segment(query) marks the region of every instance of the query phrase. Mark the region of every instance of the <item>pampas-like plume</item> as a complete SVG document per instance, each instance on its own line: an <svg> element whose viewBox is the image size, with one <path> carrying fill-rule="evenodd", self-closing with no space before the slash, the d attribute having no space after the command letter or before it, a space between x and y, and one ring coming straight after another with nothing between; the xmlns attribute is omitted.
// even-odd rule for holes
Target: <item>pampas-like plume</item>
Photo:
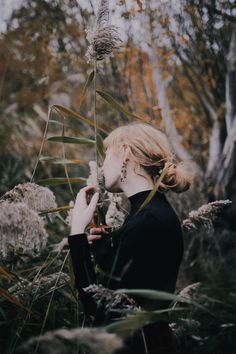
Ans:
<svg viewBox="0 0 236 354"><path fill-rule="evenodd" d="M110 317L112 316L112 312L117 312L124 313L131 310L138 309L138 305L136 304L135 300L131 298L126 294L123 293L119 294L114 294L114 290L112 289L106 288L101 285L102 284L95 285L97 284L92 284L87 287L83 288L85 292L90 294L93 298L101 310L101 307L105 316Z"/></svg>
<svg viewBox="0 0 236 354"><path fill-rule="evenodd" d="M119 35L118 31L119 27L109 24L109 0L101 0L99 5L94 28L91 31L90 29L86 30L87 35L86 37L90 44L85 55L88 63L93 60L102 61L106 56L110 56L114 48L119 48L122 41Z"/></svg>
<svg viewBox="0 0 236 354"><path fill-rule="evenodd" d="M66 285L71 280L68 274L61 272L55 272L57 273L50 274L42 277L30 283L26 278L20 278L19 282L8 289L9 293L13 294L23 303L28 300L26 296L28 294L33 297L35 301L42 296L48 294L54 290L56 285L58 289Z"/></svg>
<svg viewBox="0 0 236 354"><path fill-rule="evenodd" d="M232 201L227 199L228 200L222 200L216 201L206 204L203 205L198 209L189 213L189 217L187 219L183 220L182 226L184 231L190 232L194 232L199 231L202 229L206 229L211 230L213 227L213 222L222 211L225 208L232 204Z"/></svg>
<svg viewBox="0 0 236 354"><path fill-rule="evenodd" d="M112 354L117 349L121 348L123 344L122 340L115 334L109 333L100 328L76 328L71 330L63 329L58 329L60 330L46 332L42 337L33 337L16 349L16 354L32 354L34 351L37 344L38 344L37 354L72 354L76 353L97 354Z"/></svg>
<svg viewBox="0 0 236 354"><path fill-rule="evenodd" d="M97 191L102 195L106 193L105 186L105 182L103 173L102 168L97 167L97 165L96 161L89 161L90 172L89 176L86 180L86 184L88 185L92 184L96 186L96 191Z"/></svg>
<svg viewBox="0 0 236 354"><path fill-rule="evenodd" d="M47 233L44 228L44 224L42 220L34 210L29 209L25 203L10 203L7 201L0 202L0 217L1 221L0 226L0 256L2 260L11 261L16 255L17 261L16 265L18 266L24 258L24 256L29 257L36 257L46 245L48 237Z"/></svg>
<svg viewBox="0 0 236 354"><path fill-rule="evenodd" d="M22 202L26 204L29 208L39 212L50 209L57 208L57 204L55 199L55 195L53 193L49 188L40 186L34 183L27 182L29 183L20 184L16 185L13 189L4 194L1 198L1 202L3 201L14 202L14 203L18 202ZM49 214L49 218L53 215Z"/></svg>

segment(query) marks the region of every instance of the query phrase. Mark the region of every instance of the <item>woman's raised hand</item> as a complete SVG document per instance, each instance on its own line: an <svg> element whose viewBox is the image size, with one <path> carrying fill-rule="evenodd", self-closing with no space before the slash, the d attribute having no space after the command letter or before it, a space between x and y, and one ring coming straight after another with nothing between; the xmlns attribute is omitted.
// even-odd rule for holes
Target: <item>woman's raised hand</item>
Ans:
<svg viewBox="0 0 236 354"><path fill-rule="evenodd" d="M90 185L81 189L77 195L75 203L72 214L71 235L85 232L85 229L92 219L97 206L97 204L99 197L99 193L97 192L93 195L89 204L87 202L86 194L94 189L95 189L95 185Z"/></svg>

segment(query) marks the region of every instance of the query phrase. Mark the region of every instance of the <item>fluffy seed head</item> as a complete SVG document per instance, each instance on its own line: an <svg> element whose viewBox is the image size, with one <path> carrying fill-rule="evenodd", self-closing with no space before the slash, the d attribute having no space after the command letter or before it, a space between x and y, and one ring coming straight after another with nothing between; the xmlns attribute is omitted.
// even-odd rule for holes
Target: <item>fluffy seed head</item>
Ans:
<svg viewBox="0 0 236 354"><path fill-rule="evenodd" d="M20 265L24 261L25 257L34 257L40 254L41 250L45 247L48 237L47 233L45 230L43 221L34 210L29 209L25 203L10 203L7 201L0 202L0 217L1 221L0 226L0 256L2 260L11 261L16 260L16 265Z"/></svg>
<svg viewBox="0 0 236 354"><path fill-rule="evenodd" d="M101 0L99 6L94 28L91 31L90 29L86 30L87 35L86 37L90 44L85 55L88 63L93 60L101 61L107 56L111 55L113 50L119 47L122 41L119 35L118 27L109 23L109 0Z"/></svg>
<svg viewBox="0 0 236 354"><path fill-rule="evenodd" d="M76 328L71 330L63 329L58 329L60 330L46 332L43 336L39 337L33 337L21 346L16 350L16 354L29 354L33 353L37 344L38 344L37 354L71 354L75 353L98 354L112 354L114 351L122 346L122 340L115 334L105 332L103 329L97 328Z"/></svg>

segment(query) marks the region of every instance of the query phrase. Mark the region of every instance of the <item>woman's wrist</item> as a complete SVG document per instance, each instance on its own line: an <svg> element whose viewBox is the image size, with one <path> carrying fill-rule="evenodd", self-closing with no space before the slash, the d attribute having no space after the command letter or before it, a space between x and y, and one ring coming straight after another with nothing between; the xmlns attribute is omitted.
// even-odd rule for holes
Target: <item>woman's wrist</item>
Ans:
<svg viewBox="0 0 236 354"><path fill-rule="evenodd" d="M70 231L70 235L80 234L85 233L85 228L74 228L72 227Z"/></svg>

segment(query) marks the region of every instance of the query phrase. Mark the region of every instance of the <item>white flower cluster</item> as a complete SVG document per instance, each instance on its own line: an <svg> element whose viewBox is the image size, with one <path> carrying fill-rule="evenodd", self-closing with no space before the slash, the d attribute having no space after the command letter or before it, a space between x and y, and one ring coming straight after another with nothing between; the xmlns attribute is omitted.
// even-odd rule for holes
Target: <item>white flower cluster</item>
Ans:
<svg viewBox="0 0 236 354"><path fill-rule="evenodd" d="M41 211L57 207L54 194L48 188L40 186L34 183L24 183L16 186L11 190L2 196L0 202L0 217L1 221L0 228L0 256L3 261L10 262L12 266L20 267L26 259L39 255L47 243L48 235L44 227L44 220L37 213Z"/></svg>
<svg viewBox="0 0 236 354"><path fill-rule="evenodd" d="M7 201L0 202L0 217L1 221L0 226L0 258L3 260L12 261L17 255L17 260L16 265L20 265L21 257L22 256L34 257L38 255L45 246L47 242L48 236L45 230L43 221L35 211L30 209L25 203L17 202L19 203L11 203Z"/></svg>
<svg viewBox="0 0 236 354"><path fill-rule="evenodd" d="M39 212L50 209L57 208L57 205L54 193L49 189L49 188L37 185L38 184L27 182L29 183L25 183L16 185L13 189L6 193L2 196L1 201L7 200L7 201L16 203L21 202L25 203L29 208ZM48 213L49 217L52 216Z"/></svg>

